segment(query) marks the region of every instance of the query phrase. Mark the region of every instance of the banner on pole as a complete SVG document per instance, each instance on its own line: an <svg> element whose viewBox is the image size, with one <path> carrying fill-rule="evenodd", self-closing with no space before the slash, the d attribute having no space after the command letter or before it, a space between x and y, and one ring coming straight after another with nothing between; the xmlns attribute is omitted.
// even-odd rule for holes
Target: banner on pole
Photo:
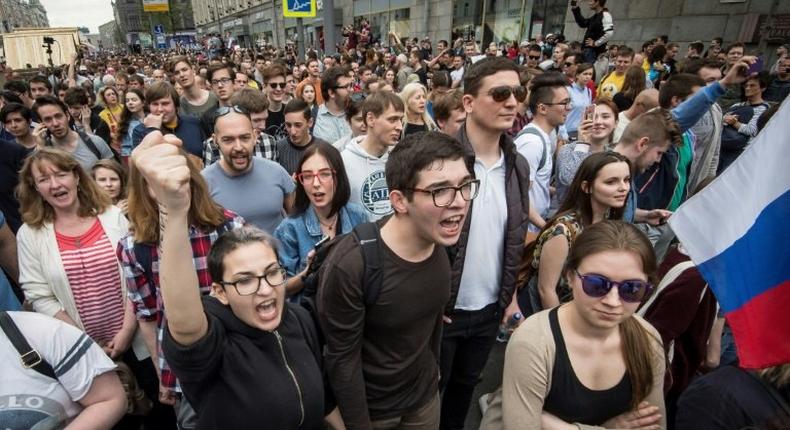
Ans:
<svg viewBox="0 0 790 430"><path fill-rule="evenodd" d="M317 10L316 0L283 0L283 16L289 18L310 18L316 16Z"/></svg>

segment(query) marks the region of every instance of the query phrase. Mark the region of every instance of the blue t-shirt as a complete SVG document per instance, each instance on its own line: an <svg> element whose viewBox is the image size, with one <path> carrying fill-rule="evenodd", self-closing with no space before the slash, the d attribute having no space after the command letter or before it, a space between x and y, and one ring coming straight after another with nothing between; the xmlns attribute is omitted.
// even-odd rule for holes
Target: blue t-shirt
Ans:
<svg viewBox="0 0 790 430"><path fill-rule="evenodd" d="M222 168L220 163L215 163L204 169L202 173L208 184L211 197L225 208L233 211L240 215L248 222L272 234L283 219L284 214L283 203L285 198L295 190L295 184L284 168L277 163L270 160L252 156L252 168L244 174L237 176L230 176Z"/></svg>
<svg viewBox="0 0 790 430"><path fill-rule="evenodd" d="M0 269L0 311L16 311L21 310L21 307L4 272ZM5 225L5 218L2 211L0 211L0 229Z"/></svg>

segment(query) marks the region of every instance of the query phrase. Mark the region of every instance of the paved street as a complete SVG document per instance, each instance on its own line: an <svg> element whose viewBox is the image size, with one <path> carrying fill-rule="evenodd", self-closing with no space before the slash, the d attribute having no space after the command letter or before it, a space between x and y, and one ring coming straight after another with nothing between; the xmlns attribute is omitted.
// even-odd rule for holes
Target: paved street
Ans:
<svg viewBox="0 0 790 430"><path fill-rule="evenodd" d="M482 381L477 385L472 404L468 413L465 428L467 430L477 430L480 424L481 416L478 400L481 395L492 392L501 385L504 356L506 344L497 343L489 356L488 362L482 376Z"/></svg>

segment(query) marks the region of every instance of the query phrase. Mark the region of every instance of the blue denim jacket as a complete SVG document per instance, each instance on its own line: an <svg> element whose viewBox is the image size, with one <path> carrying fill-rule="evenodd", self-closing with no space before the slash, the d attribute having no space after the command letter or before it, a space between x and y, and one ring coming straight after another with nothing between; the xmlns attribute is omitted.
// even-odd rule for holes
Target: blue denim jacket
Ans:
<svg viewBox="0 0 790 430"><path fill-rule="evenodd" d="M280 242L279 253L280 264L286 269L289 276L293 276L304 270L307 260L307 255L314 247L317 242L324 236L317 216L312 206L302 214L284 219L274 232L274 236ZM367 215L362 207L353 203L349 203L339 211L341 230L337 232L338 235L350 232L356 225L367 221Z"/></svg>

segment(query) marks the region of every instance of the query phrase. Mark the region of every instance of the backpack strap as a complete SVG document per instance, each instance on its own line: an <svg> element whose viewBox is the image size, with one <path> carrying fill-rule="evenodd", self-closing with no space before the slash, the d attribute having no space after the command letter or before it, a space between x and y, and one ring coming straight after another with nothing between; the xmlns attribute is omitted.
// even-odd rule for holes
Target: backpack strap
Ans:
<svg viewBox="0 0 790 430"><path fill-rule="evenodd" d="M535 135L539 137L541 141L542 145L542 154L536 171L540 170L544 167L547 160L548 151L547 147L547 143L542 133L533 127L526 127L521 130L513 140L515 141L521 136L526 134Z"/></svg>
<svg viewBox="0 0 790 430"><path fill-rule="evenodd" d="M34 349L30 345L13 320L7 312L3 311L0 314L0 326L12 344L19 354L23 367L27 369L32 369L39 373L52 379L57 380L55 373L51 365Z"/></svg>
<svg viewBox="0 0 790 430"><path fill-rule="evenodd" d="M77 132L80 138L86 145L91 152L95 155L98 160L101 160L102 158L101 154L95 143L93 141L88 134L83 131L79 130Z"/></svg>
<svg viewBox="0 0 790 430"><path fill-rule="evenodd" d="M381 237L379 228L377 224L373 222L362 223L354 227L353 233L361 247L364 267L362 287L366 306L370 306L374 304L377 299L383 284L383 274L381 266L380 249L379 249Z"/></svg>

